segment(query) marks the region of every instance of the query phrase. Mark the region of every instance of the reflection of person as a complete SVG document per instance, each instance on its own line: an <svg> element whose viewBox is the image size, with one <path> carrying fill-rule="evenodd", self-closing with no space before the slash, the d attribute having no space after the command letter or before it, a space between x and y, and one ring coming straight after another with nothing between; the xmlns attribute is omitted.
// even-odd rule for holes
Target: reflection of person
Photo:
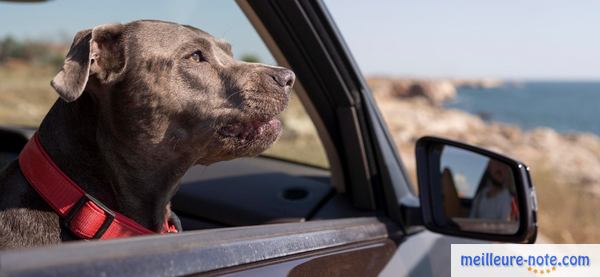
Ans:
<svg viewBox="0 0 600 277"><path fill-rule="evenodd" d="M477 218L496 219L509 221L515 217L514 212L514 198L509 190L509 186L512 182L511 177L511 170L507 165L491 158L488 164L486 171L480 184L482 186L475 197L470 213L470 218Z"/></svg>
<svg viewBox="0 0 600 277"><path fill-rule="evenodd" d="M453 177L453 175L450 169L446 167L442 173L442 199L444 207L444 210L446 217L456 217L461 216L462 210L459 197Z"/></svg>

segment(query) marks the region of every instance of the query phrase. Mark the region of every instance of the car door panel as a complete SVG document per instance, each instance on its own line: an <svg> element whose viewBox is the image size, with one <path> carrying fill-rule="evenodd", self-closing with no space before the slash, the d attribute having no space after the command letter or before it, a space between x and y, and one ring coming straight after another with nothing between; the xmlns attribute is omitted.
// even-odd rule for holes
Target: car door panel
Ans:
<svg viewBox="0 0 600 277"><path fill-rule="evenodd" d="M267 265L252 267L233 268L232 271L217 271L208 274L215 274L234 277L240 276L288 276L292 277L309 276L375 276L381 271L395 251L396 245L393 241L386 239L366 243L336 248L324 253L314 254L298 255L286 258L276 262L267 262Z"/></svg>
<svg viewBox="0 0 600 277"><path fill-rule="evenodd" d="M486 243L485 241L455 237L433 233L427 230L408 236L398 248L396 252L382 271L380 276L390 277L395 276L450 276L451 263L450 250L451 244L457 244Z"/></svg>
<svg viewBox="0 0 600 277"><path fill-rule="evenodd" d="M105 241L77 242L32 249L0 252L0 272L2 276L77 276L89 274L112 276L168 276L207 273L230 268L271 261L279 263L276 259L305 254L317 255L327 253L339 247L366 246L370 244L380 244L396 232L393 226L376 218L360 218L327 220L299 223L291 223L192 231L179 234L160 236L144 236L127 239L120 239ZM371 251L388 253L389 246L376 246ZM366 260L359 263L365 264Z"/></svg>

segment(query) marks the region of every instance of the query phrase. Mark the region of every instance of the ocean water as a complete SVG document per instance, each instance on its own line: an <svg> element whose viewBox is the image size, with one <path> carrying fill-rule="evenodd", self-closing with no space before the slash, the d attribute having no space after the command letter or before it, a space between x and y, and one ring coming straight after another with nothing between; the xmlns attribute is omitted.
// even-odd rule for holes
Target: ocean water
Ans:
<svg viewBox="0 0 600 277"><path fill-rule="evenodd" d="M590 132L600 136L600 82L525 82L512 84L508 83L500 87L487 89L465 88L459 88L457 97L444 106L459 109L478 115L487 120L504 122L515 124L525 129L529 129L537 127L549 127L561 132Z"/></svg>

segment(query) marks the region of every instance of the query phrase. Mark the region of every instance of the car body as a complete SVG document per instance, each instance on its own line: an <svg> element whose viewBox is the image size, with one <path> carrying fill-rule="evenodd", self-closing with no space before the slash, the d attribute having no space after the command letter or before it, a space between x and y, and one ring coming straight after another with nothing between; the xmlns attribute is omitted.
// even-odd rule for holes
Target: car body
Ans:
<svg viewBox="0 0 600 277"><path fill-rule="evenodd" d="M246 276L366 276L378 274L431 276L450 275L450 243L473 241L430 233L423 224L423 205L413 188L371 94L324 4L318 1L237 0L238 4L274 55L279 64L293 69L299 79L295 89L316 126L330 164L329 170L267 157L245 158L219 163L206 169L194 168L185 176L180 190L172 201L174 210L180 217L186 233L162 236L147 236L119 240L83 242L0 253L0 272L4 275L42 276L47 275L167 276L196 274ZM0 135L5 154L16 156L34 130L4 128ZM530 225L522 237L511 236L504 241L530 242L536 238ZM456 232L450 234L480 239L501 240L497 235L477 236ZM523 198L523 208L527 210L530 199Z"/></svg>

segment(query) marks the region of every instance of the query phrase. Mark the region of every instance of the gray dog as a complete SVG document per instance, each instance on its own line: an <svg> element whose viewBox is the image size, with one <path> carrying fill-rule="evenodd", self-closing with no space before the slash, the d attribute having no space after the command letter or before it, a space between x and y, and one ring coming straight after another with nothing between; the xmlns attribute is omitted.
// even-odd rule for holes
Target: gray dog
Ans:
<svg viewBox="0 0 600 277"><path fill-rule="evenodd" d="M151 231L161 233L166 218L170 216L169 201L178 188L178 181L190 167L198 164L203 165L244 156L257 155L269 147L278 137L281 131L281 124L275 117L285 109L291 87L295 79L294 73L288 69L233 60L230 45L194 27L159 21L142 20L124 24L103 25L77 33L61 70L52 81L52 85L60 96L43 121L38 131L39 142L57 166L83 190L110 209L131 219ZM12 248L36 246L80 238L64 226L64 221L31 186L25 177L19 164L16 160L0 174L0 248Z"/></svg>

